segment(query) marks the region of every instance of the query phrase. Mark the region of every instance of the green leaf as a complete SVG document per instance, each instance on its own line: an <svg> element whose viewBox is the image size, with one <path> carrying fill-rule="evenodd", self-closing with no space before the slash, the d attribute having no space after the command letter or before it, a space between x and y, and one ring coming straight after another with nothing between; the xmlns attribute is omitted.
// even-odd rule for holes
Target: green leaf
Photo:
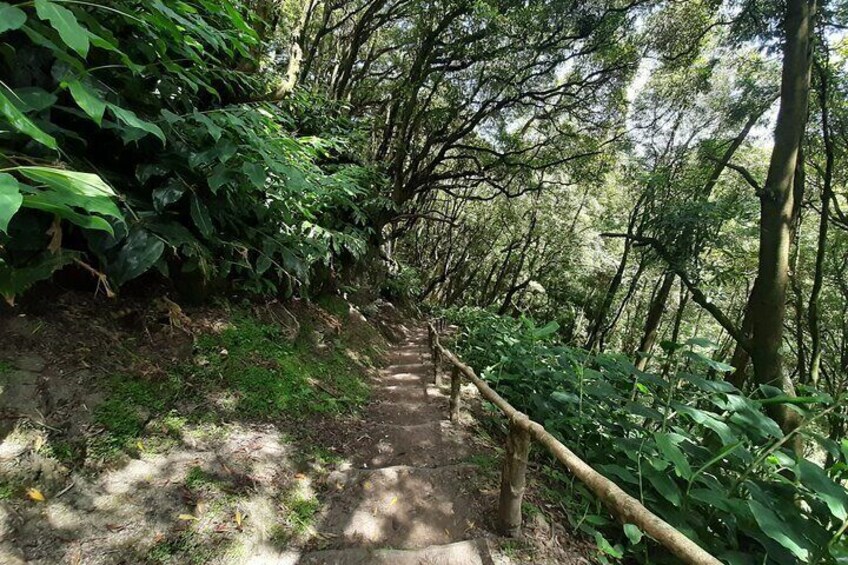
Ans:
<svg viewBox="0 0 848 565"><path fill-rule="evenodd" d="M198 198L196 194L192 194L190 208L191 216L195 224L201 233L207 238L211 236L214 230L208 210L203 202Z"/></svg>
<svg viewBox="0 0 848 565"><path fill-rule="evenodd" d="M624 533L633 545L638 545L641 541L643 537L643 533L639 527L633 524L623 524Z"/></svg>
<svg viewBox="0 0 848 565"><path fill-rule="evenodd" d="M82 109L99 125L101 125L103 116L106 108L106 103L95 89L90 88L78 80L74 80L63 83L70 91L72 96L81 109Z"/></svg>
<svg viewBox="0 0 848 565"><path fill-rule="evenodd" d="M544 326L540 328L534 328L532 331L532 337L537 340L545 338L550 336L554 334L560 327L558 323L554 321L551 321Z"/></svg>
<svg viewBox="0 0 848 565"><path fill-rule="evenodd" d="M112 233L112 226L104 219L90 214L101 214L123 222L123 216L114 200L115 193L98 175L53 168L32 166L15 168L19 173L49 189L29 194L24 198L23 206L54 213L82 227L106 231ZM88 215L81 214L72 208L83 209Z"/></svg>
<svg viewBox="0 0 848 565"><path fill-rule="evenodd" d="M20 192L20 186L17 180L8 173L0 173L0 231L7 232L9 222L21 206L23 198Z"/></svg>
<svg viewBox="0 0 848 565"><path fill-rule="evenodd" d="M118 286L141 275L155 264L164 251L164 243L157 237L144 229L136 227L132 230L124 243L115 260L110 266L108 273L111 278Z"/></svg>
<svg viewBox="0 0 848 565"><path fill-rule="evenodd" d="M67 203L63 202L65 195L49 192L43 192L36 194L24 195L22 207L40 210L57 216L83 228L107 232L111 235L115 234L112 227L104 218L98 216L79 213L72 209Z"/></svg>
<svg viewBox="0 0 848 565"><path fill-rule="evenodd" d="M684 440L683 436L675 434L656 432L654 436L658 447L663 456L674 464L677 475L687 480L692 474L691 468L685 455L676 445Z"/></svg>
<svg viewBox="0 0 848 565"><path fill-rule="evenodd" d="M35 283L48 278L57 270L73 262L76 257L76 253L62 252L56 253L43 253L36 262L24 267L11 267L0 258L0 293L9 304L14 304L14 298Z"/></svg>
<svg viewBox="0 0 848 565"><path fill-rule="evenodd" d="M266 173L264 168L261 164L245 162L242 166L242 170L248 177L257 189L263 189L266 181Z"/></svg>
<svg viewBox="0 0 848 565"><path fill-rule="evenodd" d="M667 500L677 507L681 505L681 493L679 488L672 478L666 473L646 469L645 476L654 488Z"/></svg>
<svg viewBox="0 0 848 565"><path fill-rule="evenodd" d="M153 205L156 211L160 212L170 205L176 202L182 197L185 192L186 188L184 184L176 180L170 180L165 186L155 189L152 194Z"/></svg>
<svg viewBox="0 0 848 565"><path fill-rule="evenodd" d="M0 33L11 30L16 30L23 26L27 19L26 13L18 8L4 2L0 2Z"/></svg>
<svg viewBox="0 0 848 565"><path fill-rule="evenodd" d="M72 11L49 0L35 0L34 3L38 17L49 22L52 27L56 30L64 43L85 59L89 49L88 31L80 25Z"/></svg>
<svg viewBox="0 0 848 565"><path fill-rule="evenodd" d="M163 144L167 141L162 130L156 125L140 118L132 111L107 102L106 104L116 118L123 123L128 126L154 135L161 140Z"/></svg>
<svg viewBox="0 0 848 565"><path fill-rule="evenodd" d="M599 532L595 530L594 536L598 549L603 553L611 556L615 558L619 559L623 557L623 553L618 549L612 546L606 538Z"/></svg>
<svg viewBox="0 0 848 565"><path fill-rule="evenodd" d="M799 463L800 478L805 487L811 490L814 496L825 502L833 516L842 522L848 517L848 493L844 487L834 482L825 472L822 468L806 459L802 459Z"/></svg>
<svg viewBox="0 0 848 565"><path fill-rule="evenodd" d="M809 551L798 544L796 540L792 539L784 528L784 521L768 507L755 500L748 500L748 505L753 515L755 520L761 529L767 536L787 549L800 559L806 561L809 557Z"/></svg>
<svg viewBox="0 0 848 565"><path fill-rule="evenodd" d="M20 101L24 107L19 108L24 112L36 112L44 110L52 106L57 101L57 97L53 94L39 87L25 87L15 89L14 93L17 100L13 99L14 102Z"/></svg>
<svg viewBox="0 0 848 565"><path fill-rule="evenodd" d="M57 149L57 144L55 139L40 129L12 103L11 99L6 96L3 91L4 89L0 89L0 112L5 118L8 123L16 130L27 135L36 141L52 149Z"/></svg>
<svg viewBox="0 0 848 565"><path fill-rule="evenodd" d="M33 181L41 182L55 189L66 189L82 196L99 197L115 197L116 193L98 175L48 167L32 166L22 166L15 169Z"/></svg>
<svg viewBox="0 0 848 565"><path fill-rule="evenodd" d="M709 349L718 349L719 345L710 340L705 338L699 337L694 337L684 341L685 345L696 346Z"/></svg>

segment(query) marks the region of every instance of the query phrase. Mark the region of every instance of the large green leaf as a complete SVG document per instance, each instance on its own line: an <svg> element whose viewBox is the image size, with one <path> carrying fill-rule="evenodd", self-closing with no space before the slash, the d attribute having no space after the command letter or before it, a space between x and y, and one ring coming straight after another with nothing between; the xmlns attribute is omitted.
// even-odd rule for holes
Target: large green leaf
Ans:
<svg viewBox="0 0 848 565"><path fill-rule="evenodd" d="M830 511L838 520L843 521L848 517L848 493L845 488L831 479L821 467L803 458L799 463L800 478L802 483L813 492L814 496L826 503Z"/></svg>
<svg viewBox="0 0 848 565"><path fill-rule="evenodd" d="M21 206L23 198L20 192L20 185L16 179L7 173L0 173L0 231L7 232L9 222Z"/></svg>
<svg viewBox="0 0 848 565"><path fill-rule="evenodd" d="M113 228L104 218L93 215L79 213L63 201L62 195L57 193L45 192L41 192L36 194L31 194L24 196L22 206L28 208L39 210L53 214L74 224L83 228L102 231L113 234Z"/></svg>
<svg viewBox="0 0 848 565"><path fill-rule="evenodd" d="M115 197L116 193L105 182L101 177L95 174L72 171L57 168L34 166L22 166L15 169L33 181L41 182L52 188L59 190L67 190L82 196L97 197Z"/></svg>
<svg viewBox="0 0 848 565"><path fill-rule="evenodd" d="M755 520L761 529L767 536L787 549L800 559L806 561L809 557L809 550L798 544L799 540L794 539L789 529L784 527L783 520L769 508L755 500L749 500L748 505L753 515Z"/></svg>
<svg viewBox="0 0 848 565"><path fill-rule="evenodd" d="M53 94L40 87L24 87L15 89L12 102L16 104L22 112L36 112L44 110L50 107L57 101L57 97Z"/></svg>
<svg viewBox="0 0 848 565"><path fill-rule="evenodd" d="M154 135L161 140L163 144L166 142L164 132L156 125L140 118L132 111L107 102L107 106L118 120L130 127Z"/></svg>
<svg viewBox="0 0 848 565"><path fill-rule="evenodd" d="M106 103L95 89L89 87L77 79L64 83L70 91L72 96L78 105L99 125L102 123L102 119L106 108Z"/></svg>
<svg viewBox="0 0 848 565"><path fill-rule="evenodd" d="M25 23L27 19L26 13L18 8L4 2L0 2L0 34L6 31L19 29Z"/></svg>
<svg viewBox="0 0 848 565"><path fill-rule="evenodd" d="M196 194L192 194L190 206L190 211L192 219L199 230L205 237L211 236L213 232L213 225L207 208L203 202L198 198Z"/></svg>
<svg viewBox="0 0 848 565"><path fill-rule="evenodd" d="M64 43L84 58L87 56L89 48L89 39L87 30L81 26L72 11L49 0L34 0L37 15L40 19L48 21L57 32Z"/></svg>
<svg viewBox="0 0 848 565"><path fill-rule="evenodd" d="M55 139L40 129L26 116L25 116L5 93L4 88L0 88L0 113L14 129L30 137L36 141L52 149L57 149L57 143Z"/></svg>
<svg viewBox="0 0 848 565"><path fill-rule="evenodd" d="M57 270L73 262L76 258L76 254L64 251L56 253L44 253L26 266L20 267L12 267L0 258L0 293L8 303L13 304L15 297L37 282L49 278Z"/></svg>
<svg viewBox="0 0 848 565"><path fill-rule="evenodd" d="M142 228L137 227L132 230L122 246L115 260L110 264L108 272L111 279L119 286L124 283L139 276L151 268L158 260L164 250L164 244L159 238Z"/></svg>
<svg viewBox="0 0 848 565"><path fill-rule="evenodd" d="M677 475L685 479L689 479L693 473L685 455L677 444L686 439L678 434L658 432L654 434L657 445L663 456L674 464Z"/></svg>

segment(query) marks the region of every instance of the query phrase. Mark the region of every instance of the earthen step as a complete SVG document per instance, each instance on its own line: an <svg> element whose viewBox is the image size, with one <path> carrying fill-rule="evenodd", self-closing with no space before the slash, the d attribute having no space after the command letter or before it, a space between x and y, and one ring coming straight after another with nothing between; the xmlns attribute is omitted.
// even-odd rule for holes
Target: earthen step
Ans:
<svg viewBox="0 0 848 565"><path fill-rule="evenodd" d="M302 556L297 565L457 565L486 565L493 562L489 554L488 545L485 540L469 540L443 545L436 545L414 550L350 548L346 549L314 552Z"/></svg>
<svg viewBox="0 0 848 565"><path fill-rule="evenodd" d="M434 467L457 463L467 459L475 453L474 438L459 427L446 420L409 425L383 423L375 425L370 431L370 435L362 438L354 445L355 454L352 460L355 467L360 468L364 467L373 469L401 465L421 467Z"/></svg>
<svg viewBox="0 0 848 565"><path fill-rule="evenodd" d="M331 473L325 481L329 491L326 514L320 517L316 526L320 532L329 534L336 549L351 546L364 547L389 547L405 549L416 549L471 539L480 527L479 520L488 509L480 508L470 490L475 488L476 466L467 463L428 468L396 466L379 469L351 469Z"/></svg>

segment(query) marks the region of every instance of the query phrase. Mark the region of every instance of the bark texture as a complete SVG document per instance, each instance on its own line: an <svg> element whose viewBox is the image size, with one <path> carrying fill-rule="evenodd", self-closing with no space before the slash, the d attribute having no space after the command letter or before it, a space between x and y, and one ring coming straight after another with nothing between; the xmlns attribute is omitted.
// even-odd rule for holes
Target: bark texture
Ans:
<svg viewBox="0 0 848 565"><path fill-rule="evenodd" d="M775 128L774 141L766 182L761 197L761 217L759 246L758 287L752 307L753 326L752 359L757 382L778 387L788 394L794 394L794 386L783 370L781 354L786 306L786 296L789 279L789 259L793 219L795 208L794 180L804 127L806 123L811 67L810 48L815 2L806 0L788 0L784 27L785 35L780 105ZM778 406L772 414L786 431L797 426L797 413Z"/></svg>

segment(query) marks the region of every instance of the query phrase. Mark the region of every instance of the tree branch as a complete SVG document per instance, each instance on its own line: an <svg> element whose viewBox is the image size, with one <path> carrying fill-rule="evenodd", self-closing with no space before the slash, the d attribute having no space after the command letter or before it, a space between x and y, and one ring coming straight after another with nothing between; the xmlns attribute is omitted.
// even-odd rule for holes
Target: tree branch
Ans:
<svg viewBox="0 0 848 565"><path fill-rule="evenodd" d="M689 277L687 273L682 269L659 241L654 238L622 233L602 233L600 237L631 239L635 244L651 246L654 250L668 265L671 270L680 278L691 294L693 301L710 313L713 317L744 350L751 352L751 346L750 341L736 326L698 287Z"/></svg>

